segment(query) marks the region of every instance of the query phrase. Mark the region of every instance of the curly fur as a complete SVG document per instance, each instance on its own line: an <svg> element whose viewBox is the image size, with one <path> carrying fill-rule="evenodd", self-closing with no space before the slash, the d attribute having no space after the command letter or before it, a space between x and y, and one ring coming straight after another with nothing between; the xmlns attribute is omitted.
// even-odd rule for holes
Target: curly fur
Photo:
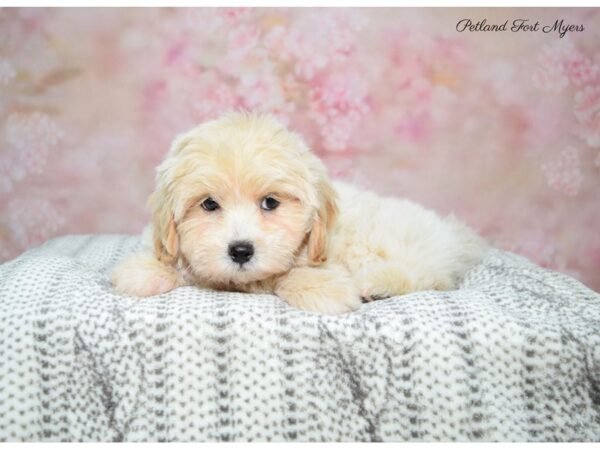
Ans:
<svg viewBox="0 0 600 450"><path fill-rule="evenodd" d="M383 197L341 182L331 182L322 163L308 148L300 136L289 131L272 116L247 113L229 113L216 120L207 122L176 138L166 158L157 170L156 188L150 199L153 215L149 248L120 263L112 272L112 281L120 293L141 297L161 294L181 285L192 284L216 289L275 293L297 308L332 314L348 312L360 307L361 301L431 289L444 290L455 289L467 270L479 260L487 248L487 242L453 217L441 218L435 213L405 199ZM227 253L228 245L235 240L251 241L256 252L246 264L236 264ZM259 206L267 195L281 202L275 210L266 211ZM199 206L208 196L219 203L219 210L207 211Z"/></svg>

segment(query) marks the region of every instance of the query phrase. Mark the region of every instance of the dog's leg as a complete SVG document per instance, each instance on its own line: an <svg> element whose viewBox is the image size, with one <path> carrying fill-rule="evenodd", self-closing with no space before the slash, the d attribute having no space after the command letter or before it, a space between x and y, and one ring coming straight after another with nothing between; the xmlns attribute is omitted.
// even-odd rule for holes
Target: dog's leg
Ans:
<svg viewBox="0 0 600 450"><path fill-rule="evenodd" d="M184 284L182 279L175 268L167 266L156 259L149 250L134 254L117 265L110 274L111 281L115 287L116 291L122 294L140 297L145 297L157 295L164 293Z"/></svg>
<svg viewBox="0 0 600 450"><path fill-rule="evenodd" d="M302 267L293 269L277 281L274 291L279 296L296 308L328 314L341 314L358 309L361 305L359 294L353 281L345 270L334 268L318 268Z"/></svg>
<svg viewBox="0 0 600 450"><path fill-rule="evenodd" d="M384 262L375 262L365 266L365 267L354 274L361 298L367 302L389 297L425 290L447 290L455 288L452 278L446 275L436 275L429 273L425 270L417 270L404 267L396 263Z"/></svg>

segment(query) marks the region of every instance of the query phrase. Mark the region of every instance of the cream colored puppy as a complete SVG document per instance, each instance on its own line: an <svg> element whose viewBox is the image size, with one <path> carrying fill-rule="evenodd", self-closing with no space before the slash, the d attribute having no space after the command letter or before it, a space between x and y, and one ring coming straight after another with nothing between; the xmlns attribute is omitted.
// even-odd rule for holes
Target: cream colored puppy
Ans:
<svg viewBox="0 0 600 450"><path fill-rule="evenodd" d="M443 290L454 289L467 270L479 260L487 247L482 238L452 218L442 219L434 213L406 200L394 198L384 198L340 182L331 182L322 163L307 147L302 139L270 116L241 113L230 113L200 126L176 138L164 162L158 167L156 189L149 200L153 209L152 242L147 249L121 262L112 272L111 279L119 293L142 297L157 295L183 285L196 285L215 289L276 294L295 307L330 314L345 313L359 308L362 301L432 289Z"/></svg>

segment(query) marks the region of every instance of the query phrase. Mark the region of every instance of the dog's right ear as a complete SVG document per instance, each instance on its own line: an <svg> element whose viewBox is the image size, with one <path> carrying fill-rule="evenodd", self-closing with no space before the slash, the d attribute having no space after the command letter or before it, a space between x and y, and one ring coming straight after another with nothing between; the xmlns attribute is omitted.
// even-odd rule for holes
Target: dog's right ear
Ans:
<svg viewBox="0 0 600 450"><path fill-rule="evenodd" d="M152 210L153 234L154 249L155 257L160 261L168 265L172 265L176 262L179 251L179 241L174 214L172 196L168 193L174 160L191 140L191 132L177 136L174 140L165 161L157 168L157 184L155 192L149 197L149 204Z"/></svg>
<svg viewBox="0 0 600 450"><path fill-rule="evenodd" d="M179 251L179 239L173 214L163 195L158 191L152 194L149 201L152 207L153 213L152 221L153 223L153 237L155 257L160 261L168 265L172 265L176 262Z"/></svg>

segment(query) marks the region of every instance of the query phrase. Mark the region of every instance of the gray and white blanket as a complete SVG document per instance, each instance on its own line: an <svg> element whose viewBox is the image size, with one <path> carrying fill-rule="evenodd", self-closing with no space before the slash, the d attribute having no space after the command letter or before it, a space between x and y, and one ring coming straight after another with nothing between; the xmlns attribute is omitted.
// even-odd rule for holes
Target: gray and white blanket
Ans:
<svg viewBox="0 0 600 450"><path fill-rule="evenodd" d="M0 440L132 441L341 441L462 440L509 441L600 440L600 296L570 277L537 267L520 256L494 250L468 274L459 291L417 293L366 304L357 312L341 316L327 316L295 310L275 296L217 292L186 286L161 296L140 300L114 294L106 274L116 261L139 246L139 237L109 235L61 237L0 266Z"/></svg>

